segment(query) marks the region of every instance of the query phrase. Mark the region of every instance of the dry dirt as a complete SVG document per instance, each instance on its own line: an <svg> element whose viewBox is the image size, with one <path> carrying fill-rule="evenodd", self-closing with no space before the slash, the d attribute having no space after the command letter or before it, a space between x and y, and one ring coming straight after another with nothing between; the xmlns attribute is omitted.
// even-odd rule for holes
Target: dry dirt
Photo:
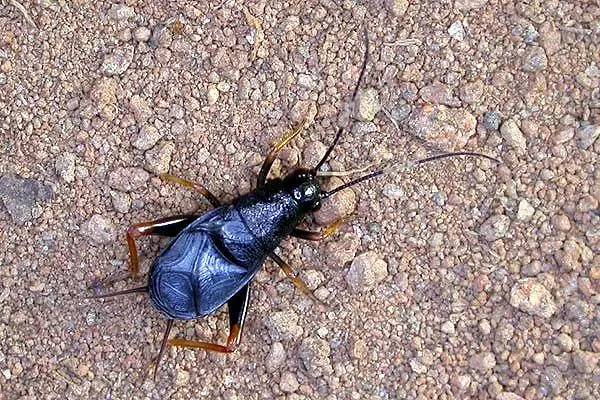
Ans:
<svg viewBox="0 0 600 400"><path fill-rule="evenodd" d="M594 399L600 397L600 293L598 136L600 132L600 4L593 0L443 0L252 2L221 2L1 0L0 11L0 399L162 399L213 398L236 399L450 399ZM156 382L146 377L150 360L157 352L166 322L142 293L110 300L86 300L94 281L128 269L124 233L131 224L174 214L208 211L210 205L198 195L159 180L156 175L164 171L203 183L226 201L252 188L261 158L276 139L306 115L310 125L275 164L274 175L318 159L340 125L348 128L327 169L340 170L385 163L389 173L333 200L315 219L320 223L354 210L356 216L338 235L320 244L286 239L280 251L328 306L323 308L298 292L270 261L257 277L243 341L236 354L225 356L180 349L169 349ZM177 324L173 335L223 342L227 335L227 314L222 312L203 320ZM407 162L448 150L485 152L503 163L463 157L411 167ZM350 102L364 51L362 26L369 30L370 56L365 81L353 108ZM167 239L152 238L139 241L144 271ZM143 279L117 282L109 291L143 284Z"/></svg>

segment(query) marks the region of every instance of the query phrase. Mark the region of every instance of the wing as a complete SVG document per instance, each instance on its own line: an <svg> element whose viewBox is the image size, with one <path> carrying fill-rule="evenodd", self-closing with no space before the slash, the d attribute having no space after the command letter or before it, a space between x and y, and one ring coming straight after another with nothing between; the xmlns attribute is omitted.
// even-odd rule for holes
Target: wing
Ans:
<svg viewBox="0 0 600 400"><path fill-rule="evenodd" d="M172 286L163 291L166 303L189 309L194 308L196 316L203 316L212 313L225 303L253 278L265 259L255 258L249 263L242 263L237 257L248 252L239 250L253 244L253 238L243 223L228 215L227 208L223 207L209 212L192 223L174 239L157 260L160 271L157 275L157 280ZM174 290L173 281L183 282L179 285L185 290ZM169 304L157 305L166 312ZM171 293L177 302L167 300ZM189 319L188 312L185 319Z"/></svg>

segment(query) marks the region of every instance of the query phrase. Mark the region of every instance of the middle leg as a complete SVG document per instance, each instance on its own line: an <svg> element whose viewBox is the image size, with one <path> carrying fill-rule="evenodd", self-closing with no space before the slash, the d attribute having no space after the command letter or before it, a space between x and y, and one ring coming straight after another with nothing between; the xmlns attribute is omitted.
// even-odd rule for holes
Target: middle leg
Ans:
<svg viewBox="0 0 600 400"><path fill-rule="evenodd" d="M291 236L307 240L314 241L320 241L325 239L333 235L338 232L341 226L351 219L350 215L349 217L344 217L337 220L325 228L322 232L312 231L305 230L296 228L292 231Z"/></svg>

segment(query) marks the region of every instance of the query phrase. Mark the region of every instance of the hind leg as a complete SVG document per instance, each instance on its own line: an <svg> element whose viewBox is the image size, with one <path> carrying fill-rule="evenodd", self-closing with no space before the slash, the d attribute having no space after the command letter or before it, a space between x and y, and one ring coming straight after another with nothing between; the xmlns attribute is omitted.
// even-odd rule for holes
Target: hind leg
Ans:
<svg viewBox="0 0 600 400"><path fill-rule="evenodd" d="M228 307L230 327L230 332L226 344L227 345L176 338L169 340L167 344L178 347L201 349L222 353L232 353L236 349L240 342L243 328L247 312L250 296L250 284L247 284L234 295L228 302Z"/></svg>

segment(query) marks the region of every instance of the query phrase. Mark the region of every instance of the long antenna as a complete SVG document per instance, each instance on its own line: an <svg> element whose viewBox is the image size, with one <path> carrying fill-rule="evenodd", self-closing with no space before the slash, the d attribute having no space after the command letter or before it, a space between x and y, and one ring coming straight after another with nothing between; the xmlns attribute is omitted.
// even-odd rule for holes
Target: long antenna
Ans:
<svg viewBox="0 0 600 400"><path fill-rule="evenodd" d="M426 162L435 161L441 159L458 156L470 156L481 157L493 161L497 163L501 163L501 161L497 159L487 155L479 153L473 152L454 152L452 153L447 153L433 156L423 159L415 161L415 164L422 164Z"/></svg>
<svg viewBox="0 0 600 400"><path fill-rule="evenodd" d="M356 179L348 183L342 185L330 191L326 192L322 192L321 199L325 199L338 192L354 185L362 182L369 179L382 175L384 172L383 170L379 170L369 174Z"/></svg>
<svg viewBox="0 0 600 400"><path fill-rule="evenodd" d="M365 53L361 67L360 75L353 91L351 103L354 104L355 99L363 80L369 58L369 44L368 33L365 27L363 31L364 37L365 49ZM342 134L344 129L340 127L337 132L335 137L332 143L328 148L322 159L319 162L311 171L314 176L317 172L325 162L326 162L332 151L337 144Z"/></svg>

